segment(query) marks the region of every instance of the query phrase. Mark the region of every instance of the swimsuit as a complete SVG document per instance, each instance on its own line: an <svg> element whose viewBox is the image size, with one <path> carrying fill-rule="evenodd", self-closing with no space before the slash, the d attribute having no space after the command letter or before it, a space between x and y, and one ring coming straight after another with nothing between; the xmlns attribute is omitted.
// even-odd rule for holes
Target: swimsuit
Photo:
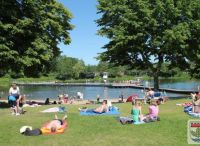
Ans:
<svg viewBox="0 0 200 146"><path fill-rule="evenodd" d="M134 122L139 122L139 118L140 110L138 109L132 109L131 111L132 117Z"/></svg>

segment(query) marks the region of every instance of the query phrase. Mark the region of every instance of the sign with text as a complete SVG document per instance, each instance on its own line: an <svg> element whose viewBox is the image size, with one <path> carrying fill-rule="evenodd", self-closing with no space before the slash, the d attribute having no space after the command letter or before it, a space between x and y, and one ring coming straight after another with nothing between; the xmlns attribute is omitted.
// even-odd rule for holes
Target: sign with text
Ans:
<svg viewBox="0 0 200 146"><path fill-rule="evenodd" d="M193 120L189 120L188 123L187 132L187 136L188 144L200 144L200 119L196 120L195 119Z"/></svg>

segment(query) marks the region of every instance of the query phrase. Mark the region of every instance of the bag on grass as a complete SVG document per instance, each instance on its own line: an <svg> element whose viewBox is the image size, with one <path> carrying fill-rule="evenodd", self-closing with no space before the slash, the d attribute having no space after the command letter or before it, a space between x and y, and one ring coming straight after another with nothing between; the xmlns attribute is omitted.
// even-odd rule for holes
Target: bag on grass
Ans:
<svg viewBox="0 0 200 146"><path fill-rule="evenodd" d="M40 129L38 127L37 129L29 130L31 129L26 129L26 130L23 134L26 136L35 136L43 134L42 133Z"/></svg>
<svg viewBox="0 0 200 146"><path fill-rule="evenodd" d="M125 124L132 124L133 123L133 119L132 119L128 117L120 117L119 119L120 123L124 125Z"/></svg>

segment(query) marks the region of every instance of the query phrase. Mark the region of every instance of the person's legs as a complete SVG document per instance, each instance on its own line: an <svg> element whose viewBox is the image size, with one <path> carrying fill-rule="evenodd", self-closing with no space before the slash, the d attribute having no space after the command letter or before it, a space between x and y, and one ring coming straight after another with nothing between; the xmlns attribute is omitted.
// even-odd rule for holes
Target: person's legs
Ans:
<svg viewBox="0 0 200 146"><path fill-rule="evenodd" d="M55 113L55 119L58 119L57 115Z"/></svg>
<svg viewBox="0 0 200 146"><path fill-rule="evenodd" d="M62 119L62 121L66 120L67 119L67 115L64 115Z"/></svg>
<svg viewBox="0 0 200 146"><path fill-rule="evenodd" d="M13 115L17 114L17 112L16 101L9 101L9 105L10 105L11 112Z"/></svg>

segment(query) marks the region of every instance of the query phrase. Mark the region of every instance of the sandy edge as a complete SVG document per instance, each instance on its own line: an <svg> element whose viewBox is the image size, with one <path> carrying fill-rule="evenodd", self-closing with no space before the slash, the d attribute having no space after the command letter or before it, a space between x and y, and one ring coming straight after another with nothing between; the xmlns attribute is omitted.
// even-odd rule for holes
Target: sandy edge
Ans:
<svg viewBox="0 0 200 146"><path fill-rule="evenodd" d="M64 103L61 105L70 105L68 104L75 105L79 105L92 104L96 104L97 102L97 100L72 100L74 101L70 101L70 103ZM31 102L39 103L43 103L46 101L44 100L36 99L30 100L32 99L28 100L30 99L26 100L26 103ZM101 102L104 100L108 100L112 102L110 103L119 103L119 100L120 99L100 99L100 103ZM8 103L8 100L2 99L0 99L0 102L3 102ZM125 99L124 98L124 102L120 102L121 103L123 103L127 100ZM49 101L52 102L53 102L53 100Z"/></svg>

